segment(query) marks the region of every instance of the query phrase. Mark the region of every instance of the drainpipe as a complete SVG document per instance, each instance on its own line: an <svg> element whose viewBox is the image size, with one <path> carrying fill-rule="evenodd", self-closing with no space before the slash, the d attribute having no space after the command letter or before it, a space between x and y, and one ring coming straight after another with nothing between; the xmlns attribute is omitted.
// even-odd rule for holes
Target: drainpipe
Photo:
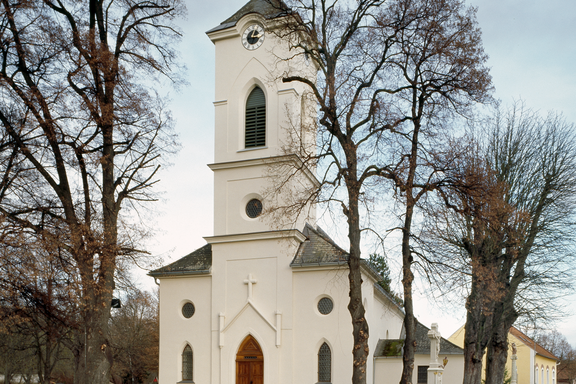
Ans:
<svg viewBox="0 0 576 384"><path fill-rule="evenodd" d="M373 371L372 384L376 384L375 377L375 367L376 357L374 352L376 351L373 351Z"/></svg>

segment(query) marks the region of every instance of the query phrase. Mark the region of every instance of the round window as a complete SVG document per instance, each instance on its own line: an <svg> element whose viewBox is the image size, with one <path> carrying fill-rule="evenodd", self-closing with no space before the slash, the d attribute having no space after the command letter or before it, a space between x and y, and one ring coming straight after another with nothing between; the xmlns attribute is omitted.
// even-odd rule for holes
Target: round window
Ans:
<svg viewBox="0 0 576 384"><path fill-rule="evenodd" d="M333 309L333 301L329 298L325 297L321 299L320 299L318 303L318 311L322 314L326 315L330 313Z"/></svg>
<svg viewBox="0 0 576 384"><path fill-rule="evenodd" d="M261 201L257 199L252 199L247 203L246 208L246 212L247 216L251 218L255 218L259 216L262 212L263 207Z"/></svg>
<svg viewBox="0 0 576 384"><path fill-rule="evenodd" d="M191 318L194 314L195 312L195 308L193 304L189 302L187 303L185 303L182 308L182 313L185 318Z"/></svg>

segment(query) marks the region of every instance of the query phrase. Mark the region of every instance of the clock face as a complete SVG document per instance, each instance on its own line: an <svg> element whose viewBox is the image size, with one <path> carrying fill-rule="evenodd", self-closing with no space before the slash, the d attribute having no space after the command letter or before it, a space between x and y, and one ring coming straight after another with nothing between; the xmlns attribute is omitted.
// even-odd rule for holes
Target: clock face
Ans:
<svg viewBox="0 0 576 384"><path fill-rule="evenodd" d="M263 27L258 24L253 24L246 29L243 34L242 39L242 43L245 48L249 50L253 50L256 49L262 45L265 36Z"/></svg>

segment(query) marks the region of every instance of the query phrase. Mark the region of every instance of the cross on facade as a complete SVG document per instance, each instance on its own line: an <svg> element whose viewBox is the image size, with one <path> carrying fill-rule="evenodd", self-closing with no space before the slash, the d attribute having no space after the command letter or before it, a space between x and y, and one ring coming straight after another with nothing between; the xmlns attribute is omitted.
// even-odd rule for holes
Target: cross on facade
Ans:
<svg viewBox="0 0 576 384"><path fill-rule="evenodd" d="M252 277L252 274L249 274L247 279L245 281L244 279L244 284L247 284L248 286L248 300L250 301L252 298L253 288L253 284L257 284L257 280Z"/></svg>

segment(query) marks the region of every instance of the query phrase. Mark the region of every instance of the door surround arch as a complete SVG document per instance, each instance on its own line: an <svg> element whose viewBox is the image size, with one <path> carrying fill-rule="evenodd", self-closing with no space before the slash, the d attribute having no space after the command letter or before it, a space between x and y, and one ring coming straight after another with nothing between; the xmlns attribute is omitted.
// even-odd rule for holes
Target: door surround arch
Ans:
<svg viewBox="0 0 576 384"><path fill-rule="evenodd" d="M264 360L262 350L259 343L250 333L241 343L236 356L236 384L263 384L263 380Z"/></svg>

